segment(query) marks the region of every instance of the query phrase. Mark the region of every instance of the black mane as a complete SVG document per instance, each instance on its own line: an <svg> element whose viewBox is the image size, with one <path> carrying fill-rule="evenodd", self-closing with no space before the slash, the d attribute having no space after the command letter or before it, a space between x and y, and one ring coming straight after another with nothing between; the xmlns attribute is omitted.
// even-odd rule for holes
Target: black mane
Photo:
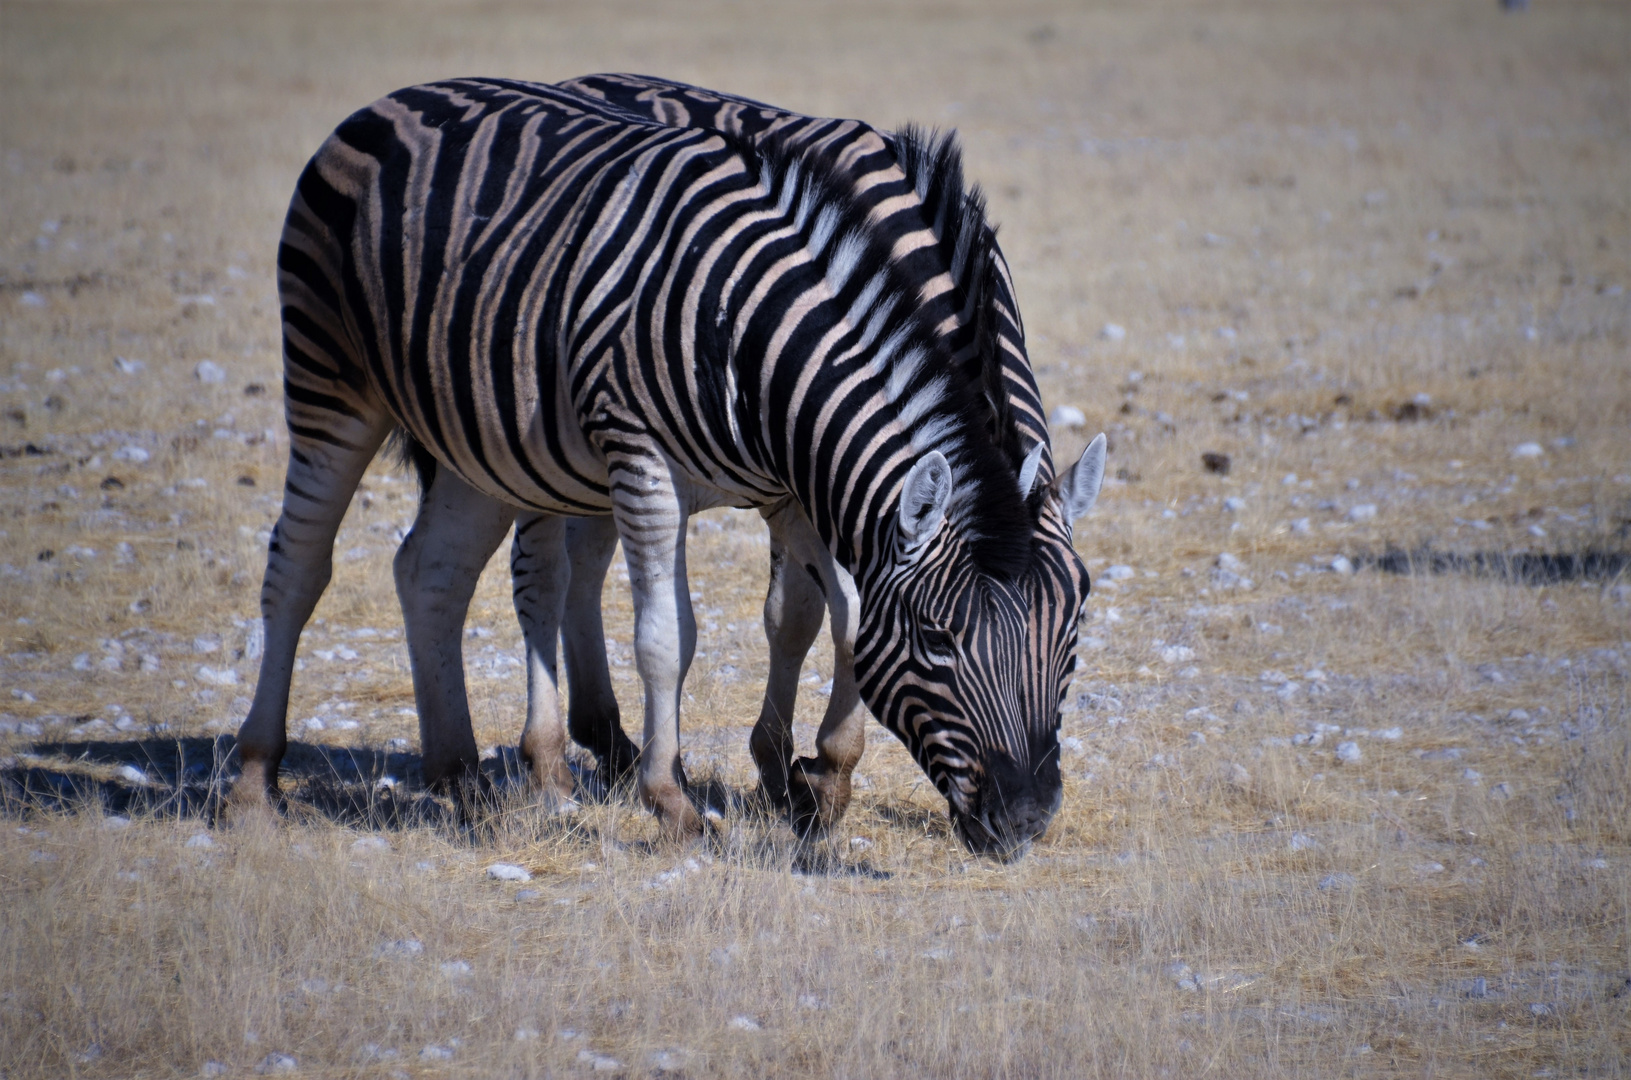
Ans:
<svg viewBox="0 0 1631 1080"><path fill-rule="evenodd" d="M933 359L920 365L898 398L903 401L942 375L950 375L946 392L914 425L921 429L939 420L949 422L948 457L960 481L948 511L981 571L1003 578L1017 578L1031 562L1033 517L1017 488L1017 433L1005 409L993 416L997 402L1006 403L994 326L980 331L991 336L969 363L955 364L938 330L939 316L929 317L919 296L918 283L906 276L854 195L849 177L833 155L771 137L724 137L765 180L775 201L795 212L806 198L814 208L800 227L807 237L817 228L831 229L820 260L829 267L840 250L853 259L853 268L842 277L839 294L845 304L853 303L868 283L879 277L886 283L863 314L863 321L881 312L885 320L879 341L902 329L908 335L899 355L918 347ZM963 190L960 154L952 137L923 139L910 127L896 147L912 146L902 163L915 187L920 174L936 201L925 200L925 224L936 225L948 270L954 257L977 261L975 305L989 306L996 267L990 251L995 232L985 223L983 196ZM969 298L959 295L956 302L966 310Z"/></svg>

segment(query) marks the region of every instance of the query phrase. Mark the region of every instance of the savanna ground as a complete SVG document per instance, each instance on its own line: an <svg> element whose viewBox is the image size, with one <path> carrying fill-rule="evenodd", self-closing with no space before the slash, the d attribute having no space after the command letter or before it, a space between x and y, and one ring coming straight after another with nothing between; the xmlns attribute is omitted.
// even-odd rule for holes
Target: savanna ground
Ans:
<svg viewBox="0 0 1631 1080"><path fill-rule="evenodd" d="M0 1074L6 1076L401 1075L1260 1076L1626 1076L1631 1039L1631 614L1624 571L1631 488L1631 11L1545 2L1518 16L1487 4L1116 6L627 6L7 3L0 7L0 654L4 815L0 857ZM949 835L941 801L895 741L874 725L856 802L833 842L810 853L742 800L754 781L745 743L764 675L765 534L754 514L711 512L695 520L691 562L703 633L682 729L689 770L726 795L719 843L677 853L627 796L548 820L515 785L491 819L461 831L415 783L416 722L388 561L415 505L412 482L380 461L357 496L295 682L285 822L228 828L211 811L252 686L257 589L283 471L273 247L301 162L346 112L399 85L459 73L555 80L602 69L663 73L817 113L957 126L1013 264L1043 395L1086 421L1054 428L1059 457L1108 430L1114 478L1076 540L1097 580L1079 675L1063 712L1066 802L1047 837L1013 866L970 859ZM525 684L502 555L483 579L465 641L478 739L498 777L513 765ZM626 586L613 572L608 642L626 718L638 717ZM813 653L799 715L808 740L831 650ZM490 879L496 861L526 868L530 883Z"/></svg>

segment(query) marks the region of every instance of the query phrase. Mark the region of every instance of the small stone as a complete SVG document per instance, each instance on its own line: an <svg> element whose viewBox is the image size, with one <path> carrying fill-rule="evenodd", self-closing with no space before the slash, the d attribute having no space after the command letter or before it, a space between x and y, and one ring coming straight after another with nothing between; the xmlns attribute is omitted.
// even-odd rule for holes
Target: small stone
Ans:
<svg viewBox="0 0 1631 1080"><path fill-rule="evenodd" d="M351 846L352 851L359 854L371 854L390 851L390 843L380 836L358 838Z"/></svg>
<svg viewBox="0 0 1631 1080"><path fill-rule="evenodd" d="M1122 564L1108 566L1101 576L1105 579L1117 581L1133 578L1136 572L1132 567Z"/></svg>
<svg viewBox="0 0 1631 1080"><path fill-rule="evenodd" d="M198 363L195 369L195 376L199 382L211 385L223 384L226 380L226 373L223 368L211 361L205 360Z"/></svg>
<svg viewBox="0 0 1631 1080"><path fill-rule="evenodd" d="M1112 322L1107 322L1102 328L1099 335L1102 340L1113 342L1120 342L1126 339L1127 331L1123 326Z"/></svg>
<svg viewBox="0 0 1631 1080"><path fill-rule="evenodd" d="M1417 873L1424 874L1435 874L1444 872L1445 868L1441 863L1434 861L1430 862L1416 864L1413 868Z"/></svg>
<svg viewBox="0 0 1631 1080"><path fill-rule="evenodd" d="M111 815L104 818L102 822L102 828L108 830L121 830L129 827L131 823L130 819L121 815Z"/></svg>
<svg viewBox="0 0 1631 1080"><path fill-rule="evenodd" d="M460 960L454 960L441 963L439 969L443 975L452 978L462 977L471 973L472 967L468 962Z"/></svg>
<svg viewBox="0 0 1631 1080"><path fill-rule="evenodd" d="M612 1072L622 1070L623 1064L618 1060L608 1056L598 1054L593 1051L585 1049L580 1051L577 1056L578 1061L589 1066L593 1071L604 1072Z"/></svg>
<svg viewBox="0 0 1631 1080"><path fill-rule="evenodd" d="M1346 765L1358 764L1362 759L1362 753L1357 743L1353 741L1345 741L1338 744L1336 754L1338 761Z"/></svg>
<svg viewBox="0 0 1631 1080"><path fill-rule="evenodd" d="M1401 727L1397 727L1388 728L1373 732L1374 737L1389 741L1398 741L1402 739L1403 732Z"/></svg>
<svg viewBox="0 0 1631 1080"><path fill-rule="evenodd" d="M1504 801L1510 799L1513 793L1509 784L1502 782L1491 787L1488 797L1493 800L1500 801Z"/></svg>
<svg viewBox="0 0 1631 1080"><path fill-rule="evenodd" d="M230 1071L228 1066L220 1061L210 1060L205 1062L201 1069L200 1074L202 1077L209 1078L225 1076Z"/></svg>
<svg viewBox="0 0 1631 1080"><path fill-rule="evenodd" d="M1306 535L1310 533L1312 528L1311 519L1307 517L1295 519L1290 523L1290 529L1293 534L1300 535Z"/></svg>
<svg viewBox="0 0 1631 1080"><path fill-rule="evenodd" d="M1358 504L1349 509L1346 516L1349 521L1357 523L1374 519L1377 514L1377 507L1373 504Z"/></svg>
<svg viewBox="0 0 1631 1080"><path fill-rule="evenodd" d="M1341 575L1348 575L1352 574L1354 569L1351 561L1344 556L1339 555L1332 558L1328 564L1331 571Z"/></svg>
<svg viewBox="0 0 1631 1080"><path fill-rule="evenodd" d="M1597 857L1584 862L1585 868L1597 870L1605 870L1609 868L1609 863L1605 858Z"/></svg>
<svg viewBox="0 0 1631 1080"><path fill-rule="evenodd" d="M1224 499L1222 506L1225 511L1231 513L1238 513L1244 510L1246 506L1245 500L1237 496L1231 496Z"/></svg>
<svg viewBox="0 0 1631 1080"><path fill-rule="evenodd" d="M47 306L47 301L39 294L31 290L22 292L19 298L20 303L24 306L40 308Z"/></svg>
<svg viewBox="0 0 1631 1080"><path fill-rule="evenodd" d="M1462 779L1469 782L1476 782L1482 779L1481 773L1474 769L1470 768L1465 768L1462 774Z"/></svg>
<svg viewBox="0 0 1631 1080"><path fill-rule="evenodd" d="M120 779L132 784L143 785L150 783L150 779L142 769L133 765L126 764L119 767L117 774Z"/></svg>
<svg viewBox="0 0 1631 1080"><path fill-rule="evenodd" d="M454 1056L452 1048L435 1044L424 1046L418 1055L422 1061L442 1061L449 1060Z"/></svg>
<svg viewBox="0 0 1631 1080"><path fill-rule="evenodd" d="M1512 452L1513 458L1537 458L1543 456L1544 450L1540 444L1535 442L1526 442L1515 447Z"/></svg>
<svg viewBox="0 0 1631 1080"><path fill-rule="evenodd" d="M1176 664L1192 660L1195 656L1195 652L1191 647L1174 645L1162 648L1159 654L1163 662L1169 664Z"/></svg>
<svg viewBox="0 0 1631 1080"><path fill-rule="evenodd" d="M873 847L873 843L870 839L860 836L850 838L849 845L852 851L863 851L868 850Z"/></svg>
<svg viewBox="0 0 1631 1080"><path fill-rule="evenodd" d="M255 1066L254 1073L262 1075L296 1071L299 1067L298 1059L290 1055L279 1053L271 1053Z"/></svg>
<svg viewBox="0 0 1631 1080"><path fill-rule="evenodd" d="M522 1042L536 1041L540 1036L540 1032L535 1028L527 1026L517 1027L513 1037L515 1041Z"/></svg>
<svg viewBox="0 0 1631 1080"><path fill-rule="evenodd" d="M1060 428L1077 429L1085 426L1087 421L1085 415L1081 409L1071 405L1060 405L1050 413L1049 422L1051 427Z"/></svg>
<svg viewBox="0 0 1631 1080"><path fill-rule="evenodd" d="M524 888L517 891L514 898L516 902L520 903L533 901L539 899L542 894L540 890L528 888Z"/></svg>
<svg viewBox="0 0 1631 1080"><path fill-rule="evenodd" d="M1305 833L1294 831L1288 843L1289 851L1298 852L1320 848L1319 841Z"/></svg>
<svg viewBox="0 0 1631 1080"><path fill-rule="evenodd" d="M1356 880L1353 875L1345 873L1330 873L1321 878L1317 886L1320 891L1333 891L1350 889L1355 886Z"/></svg>
<svg viewBox="0 0 1631 1080"><path fill-rule="evenodd" d="M215 842L209 834L200 832L193 835L183 844L187 848L206 849L212 848L216 846Z"/></svg>
<svg viewBox="0 0 1631 1080"><path fill-rule="evenodd" d="M1554 1011L1551 1005L1539 1002L1531 1002L1528 1006L1529 1011L1536 1017L1543 1017L1551 1015Z"/></svg>
<svg viewBox="0 0 1631 1080"><path fill-rule="evenodd" d="M532 874L524 868L516 864L499 862L492 864L486 868L486 875L493 880L517 882L531 882Z"/></svg>
<svg viewBox="0 0 1631 1080"><path fill-rule="evenodd" d="M115 451L112 455L114 460L134 464L141 464L150 460L150 452L143 447L133 444L129 444Z"/></svg>
<svg viewBox="0 0 1631 1080"><path fill-rule="evenodd" d="M398 939L383 942L374 948L374 956L378 959L405 959L417 957L424 953L424 945L416 939Z"/></svg>
<svg viewBox="0 0 1631 1080"><path fill-rule="evenodd" d="M1250 773L1246 768L1237 763L1229 763L1222 768L1222 776L1227 782L1237 785L1244 785L1250 782Z"/></svg>
<svg viewBox="0 0 1631 1080"><path fill-rule="evenodd" d="M739 1015L732 1018L729 1022L729 1027L735 1030L750 1032L755 1032L761 1030L761 1024L752 1017L745 1015Z"/></svg>

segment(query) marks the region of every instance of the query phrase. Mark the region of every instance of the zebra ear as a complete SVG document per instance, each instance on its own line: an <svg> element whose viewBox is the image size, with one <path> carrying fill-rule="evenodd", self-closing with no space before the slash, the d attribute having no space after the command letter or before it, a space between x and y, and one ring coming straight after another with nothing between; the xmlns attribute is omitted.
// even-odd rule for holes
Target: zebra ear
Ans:
<svg viewBox="0 0 1631 1080"><path fill-rule="evenodd" d="M1021 465L1018 476L1018 486L1021 499L1028 499L1034 489L1045 444L1039 441L1026 456Z"/></svg>
<svg viewBox="0 0 1631 1080"><path fill-rule="evenodd" d="M916 462L906 476L897 513L897 528L907 551L917 548L930 539L942 524L951 493L951 471L945 457L938 451L930 451Z"/></svg>
<svg viewBox="0 0 1631 1080"><path fill-rule="evenodd" d="M1096 502L1102 484L1106 455L1106 436L1100 432L1086 448L1076 463L1063 473L1056 477L1051 486L1053 495L1059 500L1066 519L1073 522L1086 514Z"/></svg>

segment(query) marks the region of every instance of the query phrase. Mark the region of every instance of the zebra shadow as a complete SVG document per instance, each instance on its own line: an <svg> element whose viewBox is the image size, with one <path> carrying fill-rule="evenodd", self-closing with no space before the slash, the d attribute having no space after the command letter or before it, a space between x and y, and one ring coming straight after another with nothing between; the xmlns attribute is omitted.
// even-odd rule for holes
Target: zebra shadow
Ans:
<svg viewBox="0 0 1631 1080"><path fill-rule="evenodd" d="M39 813L68 813L95 807L105 814L187 818L217 824L224 797L240 773L233 736L144 736L123 739L39 741L18 749L14 761L0 768L0 813L20 818ZM362 746L337 746L291 741L281 766L282 799L286 813L311 814L348 827L381 830L469 825L471 808L425 787L419 754ZM515 748L506 746L481 763L482 791L499 799L525 788L527 772ZM580 801L604 801L615 795L592 769L571 763Z"/></svg>

